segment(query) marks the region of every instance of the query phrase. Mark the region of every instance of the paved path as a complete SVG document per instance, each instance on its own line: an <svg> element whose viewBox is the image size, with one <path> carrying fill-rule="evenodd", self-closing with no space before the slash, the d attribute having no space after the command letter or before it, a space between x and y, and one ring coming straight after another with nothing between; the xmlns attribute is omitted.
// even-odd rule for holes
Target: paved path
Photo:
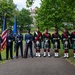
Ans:
<svg viewBox="0 0 75 75"><path fill-rule="evenodd" d="M69 63L64 59L60 57L61 58L54 58L52 53L51 52L52 56L51 58L46 57L45 59L44 57L38 58L35 57L33 58L30 57L26 59L22 59L22 58L10 60L6 61L6 63L1 65L0 66L0 75L75 75L75 66L74 66ZM42 53L43 55L43 50Z"/></svg>

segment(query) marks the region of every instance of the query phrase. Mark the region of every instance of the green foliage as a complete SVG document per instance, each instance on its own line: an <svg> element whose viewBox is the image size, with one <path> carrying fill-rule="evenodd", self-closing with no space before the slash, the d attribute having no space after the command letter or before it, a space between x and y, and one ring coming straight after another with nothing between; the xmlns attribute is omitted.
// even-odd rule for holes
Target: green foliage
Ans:
<svg viewBox="0 0 75 75"><path fill-rule="evenodd" d="M35 0L26 0L26 6L29 7L33 5L31 4L33 4Z"/></svg>
<svg viewBox="0 0 75 75"><path fill-rule="evenodd" d="M63 20L62 16L63 18L62 10L61 6L62 7L61 1L60 3L60 0L42 0L41 2L41 6L36 12L37 15L36 18L37 25L41 27L41 28L43 31L45 27L51 28L52 27L59 28L62 27L58 25L62 25Z"/></svg>
<svg viewBox="0 0 75 75"><path fill-rule="evenodd" d="M22 10L18 12L17 21L17 25L18 25L23 29L31 27L30 26L33 22L33 20L31 16L30 17L30 13L29 10L23 8Z"/></svg>
<svg viewBox="0 0 75 75"><path fill-rule="evenodd" d="M4 15L6 12L7 24L9 26L13 25L13 20L12 20L15 12L16 10L16 6L13 2L13 0L0 0L0 25L2 28Z"/></svg>
<svg viewBox="0 0 75 75"><path fill-rule="evenodd" d="M70 29L73 27L74 26L75 26L75 0L41 0L41 7L37 9L36 14L37 14L36 19L37 24L35 25L40 26L40 27L43 31L45 27L51 28L52 27L58 28L61 29L63 27L65 27L63 23L66 22L67 23L74 24L73 25L72 27L70 25L69 27L69 24L66 26ZM30 4L30 3L27 3L31 6L33 3ZM27 0L27 2L31 1L29 0Z"/></svg>

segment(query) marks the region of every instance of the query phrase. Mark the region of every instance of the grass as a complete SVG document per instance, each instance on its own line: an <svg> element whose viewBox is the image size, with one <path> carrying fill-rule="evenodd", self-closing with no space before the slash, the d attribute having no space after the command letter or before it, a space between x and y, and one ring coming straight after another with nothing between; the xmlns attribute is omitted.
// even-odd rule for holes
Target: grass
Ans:
<svg viewBox="0 0 75 75"><path fill-rule="evenodd" d="M6 53L5 55L6 51L7 50L5 50L1 52L1 54L3 61L0 61L0 64L5 63L6 59L5 61Z"/></svg>

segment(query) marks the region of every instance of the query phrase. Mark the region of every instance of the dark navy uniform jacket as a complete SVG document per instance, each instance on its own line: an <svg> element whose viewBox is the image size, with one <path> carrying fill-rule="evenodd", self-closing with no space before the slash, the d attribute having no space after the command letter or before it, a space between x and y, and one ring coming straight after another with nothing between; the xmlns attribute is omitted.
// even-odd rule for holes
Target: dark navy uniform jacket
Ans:
<svg viewBox="0 0 75 75"><path fill-rule="evenodd" d="M48 39L49 47L50 49L50 45L51 35L50 33L44 33L42 37L44 42L43 44L45 44L46 39Z"/></svg>
<svg viewBox="0 0 75 75"><path fill-rule="evenodd" d="M64 45L65 41L64 39L67 39L69 47L70 49L70 36L71 38L70 33L66 32L68 33L63 33L62 36L62 42Z"/></svg>
<svg viewBox="0 0 75 75"><path fill-rule="evenodd" d="M49 33L44 33L42 37L43 37L43 42L45 39L46 38L50 40L51 40L51 34Z"/></svg>
<svg viewBox="0 0 75 75"><path fill-rule="evenodd" d="M7 46L12 46L14 38L12 34L7 34L6 43L7 41Z"/></svg>
<svg viewBox="0 0 75 75"><path fill-rule="evenodd" d="M16 34L15 40L16 44L22 43L23 39L23 35L21 34Z"/></svg>
<svg viewBox="0 0 75 75"><path fill-rule="evenodd" d="M64 45L64 40L63 39L68 39L68 41L69 43L70 35L69 33L63 33L62 35L62 42Z"/></svg>
<svg viewBox="0 0 75 75"><path fill-rule="evenodd" d="M54 45L56 41L58 43L58 47L60 50L60 43L61 35L60 37L59 33L56 33L52 34L52 42ZM54 39L55 37L55 41Z"/></svg>
<svg viewBox="0 0 75 75"><path fill-rule="evenodd" d="M31 34L27 34L26 33L25 38L26 43L32 43L33 39L33 35Z"/></svg>

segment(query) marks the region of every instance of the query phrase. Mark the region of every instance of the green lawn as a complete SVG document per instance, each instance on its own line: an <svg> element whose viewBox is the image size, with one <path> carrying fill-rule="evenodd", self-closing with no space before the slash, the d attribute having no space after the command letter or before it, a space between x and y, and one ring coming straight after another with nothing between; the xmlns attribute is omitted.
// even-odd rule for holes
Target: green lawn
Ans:
<svg viewBox="0 0 75 75"><path fill-rule="evenodd" d="M2 51L1 53L3 61L0 61L0 64L5 63L5 59L6 55L5 52L6 54L6 50Z"/></svg>

